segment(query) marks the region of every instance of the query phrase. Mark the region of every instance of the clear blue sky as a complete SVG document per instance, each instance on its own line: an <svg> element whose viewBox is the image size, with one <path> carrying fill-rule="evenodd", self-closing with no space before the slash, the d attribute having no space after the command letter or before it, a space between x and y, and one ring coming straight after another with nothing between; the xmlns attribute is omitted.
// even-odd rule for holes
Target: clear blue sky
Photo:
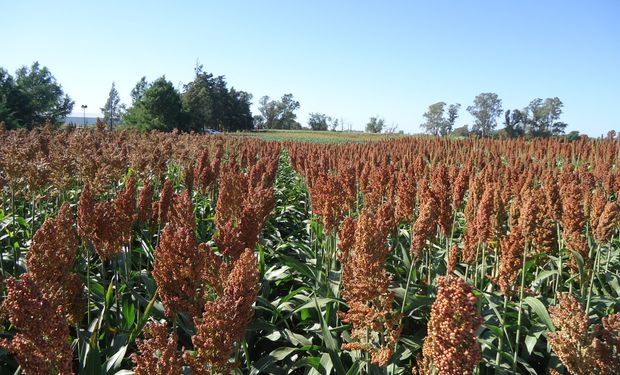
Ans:
<svg viewBox="0 0 620 375"><path fill-rule="evenodd" d="M439 101L463 104L457 125L471 124L472 120L465 109L480 92L496 92L503 101L504 109L525 107L532 99L558 96L564 103L563 120L569 124L568 130L577 130L595 136L620 127L617 112L620 99L620 1L477 1L105 1L6 1L2 5L2 24L0 28L0 65L13 73L20 65L29 65L36 60L47 67L75 102L76 112L81 114L79 105L88 104L88 115L98 115L114 80L123 101L129 105L129 92L142 75L151 81L163 75L179 87L192 79L194 66L198 60L208 72L226 76L228 84L254 95L254 104L264 94L276 99L291 92L301 105L297 118L305 125L309 112L321 112L351 123L354 129L362 129L370 116L379 115L406 132L419 132L422 115L430 104Z"/></svg>

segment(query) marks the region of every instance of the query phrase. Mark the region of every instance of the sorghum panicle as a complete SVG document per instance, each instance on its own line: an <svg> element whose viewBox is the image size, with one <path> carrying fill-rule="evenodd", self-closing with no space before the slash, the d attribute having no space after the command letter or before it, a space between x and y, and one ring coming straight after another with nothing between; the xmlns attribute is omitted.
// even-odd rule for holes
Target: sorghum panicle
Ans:
<svg viewBox="0 0 620 375"><path fill-rule="evenodd" d="M169 224L163 229L155 255L153 270L153 276L159 288L159 294L166 310L166 315L171 316L175 313L184 312L190 317L199 316L204 302L205 294L203 282L203 277L207 264L207 255L199 251L193 228L188 228Z"/></svg>
<svg viewBox="0 0 620 375"><path fill-rule="evenodd" d="M346 313L339 313L343 321L353 325L351 333L352 341L341 346L346 350L364 350L370 353L372 362L380 366L386 365L391 358L395 345L399 338L402 327L399 325L400 315L392 309L394 294L388 290L391 278L385 269L385 261L389 252L389 248L386 242L391 229L396 225L391 202L385 202L374 214L371 208L365 207L360 216L355 223L355 239L341 240L345 247L353 245L349 253L348 259L343 266L343 284L342 295L347 301L349 309ZM368 338L368 332L375 332L381 337L377 339ZM345 232L352 235L348 227Z"/></svg>
<svg viewBox="0 0 620 375"><path fill-rule="evenodd" d="M134 177L129 177L126 182L124 190L117 193L113 203L116 211L116 220L121 231L118 235L122 237L123 244L129 242L131 235L132 227L137 218L136 191L136 181Z"/></svg>
<svg viewBox="0 0 620 375"><path fill-rule="evenodd" d="M50 295L43 293L30 274L26 273L18 280L11 278L6 281L7 295L2 308L8 315L17 332L12 340L0 339L0 346L14 354L24 374L73 374L72 365L73 353L69 341L69 329L64 317L65 313L64 309L53 302Z"/></svg>
<svg viewBox="0 0 620 375"><path fill-rule="evenodd" d="M517 278L523 262L523 253L525 250L525 242L520 226L516 226L512 228L510 235L500 238L500 250L501 252L499 273L497 279L494 281L497 283L502 294L506 296L511 296L515 291L517 284Z"/></svg>
<svg viewBox="0 0 620 375"><path fill-rule="evenodd" d="M427 240L429 240L435 235L437 228L438 213L437 210L437 204L433 196L429 194L425 196L423 201L421 203L419 214L412 229L410 251L411 256L417 259L420 259Z"/></svg>
<svg viewBox="0 0 620 375"><path fill-rule="evenodd" d="M170 332L166 323L158 323L150 321L146 326L144 330L146 338L135 341L139 352L132 354L131 358L135 364L133 371L139 375L181 375L183 372L183 362L181 352L177 349L178 343L178 338L175 333Z"/></svg>
<svg viewBox="0 0 620 375"><path fill-rule="evenodd" d="M413 219L415 205L416 187L415 182L412 177L408 173L401 171L398 176L398 180L396 194L396 203L395 214L398 222L410 223Z"/></svg>
<svg viewBox="0 0 620 375"><path fill-rule="evenodd" d="M256 299L258 291L259 276L255 258L251 250L246 249L233 264L232 270L228 275L222 292L216 299L205 304L202 316L194 318L197 333L192 337L195 353L185 353L184 358L194 375L199 375L215 373L229 373L238 365L230 360L236 347L245 337L245 329L253 314L252 306Z"/></svg>
<svg viewBox="0 0 620 375"><path fill-rule="evenodd" d="M558 298L559 304L548 309L553 323L556 327L556 331L548 334L548 340L551 347L569 371L574 375L596 374L615 375L620 371L620 338L618 333L620 314L615 314L603 319L603 324L594 326L591 332L588 315L580 302L569 294L561 294Z"/></svg>
<svg viewBox="0 0 620 375"><path fill-rule="evenodd" d="M49 295L55 306L62 306L67 314L69 322L73 324L79 322L84 306L83 285L78 274L72 271L78 252L79 247L77 234L74 228L75 220L69 204L64 203L55 219L47 219L34 235L32 243L26 258L26 266L32 279L43 291Z"/></svg>
<svg viewBox="0 0 620 375"><path fill-rule="evenodd" d="M86 183L83 188L80 197L78 204L77 227L79 236L85 239L92 239L97 228L96 219L94 214L95 200L92 194L89 183Z"/></svg>
<svg viewBox="0 0 620 375"><path fill-rule="evenodd" d="M153 215L153 187L149 180L145 180L143 186L138 195L138 204L137 208L138 212L137 217L137 222L143 224L147 224L151 219Z"/></svg>
<svg viewBox="0 0 620 375"><path fill-rule="evenodd" d="M594 238L600 243L604 243L609 242L613 234L615 229L617 229L620 222L620 205L616 201L612 202L607 202L597 223L597 225L594 229Z"/></svg>
<svg viewBox="0 0 620 375"><path fill-rule="evenodd" d="M159 200L156 204L157 209L152 213L157 215L155 220L162 228L168 220L168 213L172 204L173 199L174 195L173 185L170 180L166 179L164 183L161 191Z"/></svg>
<svg viewBox="0 0 620 375"><path fill-rule="evenodd" d="M428 326L428 333L423 345L424 358L430 359L432 366L439 374L453 375L471 374L481 359L481 350L476 337L476 332L482 322L481 316L476 307L476 298L472 292L473 288L459 277L451 275L437 278L438 292L436 299L431 308L431 314Z"/></svg>

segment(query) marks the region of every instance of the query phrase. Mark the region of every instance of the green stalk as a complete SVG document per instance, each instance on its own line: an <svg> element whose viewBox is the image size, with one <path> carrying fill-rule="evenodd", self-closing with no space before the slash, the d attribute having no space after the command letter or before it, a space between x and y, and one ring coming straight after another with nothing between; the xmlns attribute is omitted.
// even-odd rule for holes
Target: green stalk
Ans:
<svg viewBox="0 0 620 375"><path fill-rule="evenodd" d="M246 367L249 371L252 367L249 356L249 352L247 342L246 340L243 340L242 345L246 362Z"/></svg>
<svg viewBox="0 0 620 375"><path fill-rule="evenodd" d="M35 221L36 201L36 197L35 193L32 194L31 209L31 224L30 239L32 240L35 230Z"/></svg>
<svg viewBox="0 0 620 375"><path fill-rule="evenodd" d="M405 288L405 293L404 295L400 313L401 313L401 317L399 325L402 323L402 316L406 307L406 303L408 298L409 290L412 276L414 269L414 261L413 257L411 258L409 268L408 275Z"/></svg>
<svg viewBox="0 0 620 375"><path fill-rule="evenodd" d="M502 366L501 365L501 353L503 349L503 342L504 336L503 334L499 336L498 345L498 350L496 354L496 362L498 367ZM506 333L505 321L506 319L506 312L507 308L508 298L505 294L504 296L503 309L502 314L502 318L501 322L502 330Z"/></svg>
<svg viewBox="0 0 620 375"><path fill-rule="evenodd" d="M452 218L452 222L449 239L448 237L446 240L446 251L445 260L446 264L449 262L450 254L451 249L454 235L454 229L456 222L456 209L453 209ZM447 274L447 268L446 266L446 276Z"/></svg>
<svg viewBox="0 0 620 375"><path fill-rule="evenodd" d="M4 248L0 248L0 268L3 277L6 277L6 274L4 268L4 259L3 255L4 251ZM2 195L2 200L1 198L2 204L2 208L4 212L6 210L5 205L4 195ZM11 247L10 246L10 241L9 236L6 237L7 241L7 248Z"/></svg>
<svg viewBox="0 0 620 375"><path fill-rule="evenodd" d="M523 253L523 262L521 272L521 281L519 293L518 317L517 322L517 329L513 360L513 373L516 373L517 361L519 349L520 339L520 333L522 320L523 310L522 308L524 295L525 279L526 256L527 252L527 243Z"/></svg>
<svg viewBox="0 0 620 375"><path fill-rule="evenodd" d="M558 271L554 287L553 300L553 304L556 304L557 295L558 291L561 287L562 279L562 245L560 231L560 224L556 222L556 227L558 247Z"/></svg>
<svg viewBox="0 0 620 375"><path fill-rule="evenodd" d="M482 258L481 263L480 282L480 290L484 290L484 282L486 267L486 261L485 252L486 246L482 244L481 248L481 252Z"/></svg>
<svg viewBox="0 0 620 375"><path fill-rule="evenodd" d="M477 244L476 249L475 266L473 270L473 278L474 276L473 284L474 286L477 285L478 279L478 266L479 256L480 244Z"/></svg>
<svg viewBox="0 0 620 375"><path fill-rule="evenodd" d="M404 313L407 303L411 281L412 275L413 275L415 262L413 257L411 257L409 268L408 275L405 287L405 291L400 311L400 315L398 327L402 327L403 317L404 319ZM394 351L396 352L398 345L400 341L397 341L395 345Z"/></svg>
<svg viewBox="0 0 620 375"><path fill-rule="evenodd" d="M117 255L115 260L111 260L111 266L114 267L114 276L115 296L116 310L116 314L117 323L118 325L121 320L120 301L120 296L119 291L120 287L119 282L119 274L118 270L119 266L119 262L118 255Z"/></svg>
<svg viewBox="0 0 620 375"><path fill-rule="evenodd" d="M613 241L613 235L612 235L607 248L607 251L605 265L605 272L606 274L609 270L608 271L609 264L611 260L611 244Z"/></svg>
<svg viewBox="0 0 620 375"><path fill-rule="evenodd" d="M86 244L84 240L81 242L83 243L83 247L85 251L86 263L86 274L87 296L86 295L87 302L87 323L88 323L87 327L90 327L91 320L90 301L91 290L90 289L90 253L88 245Z"/></svg>
<svg viewBox="0 0 620 375"><path fill-rule="evenodd" d="M426 250L428 251L424 251L425 255L425 260L427 272L427 287L430 288L431 282L431 277L432 279L431 272L431 259L430 250Z"/></svg>
<svg viewBox="0 0 620 375"><path fill-rule="evenodd" d="M12 235L11 237L15 236L16 231L16 227L15 204L15 193L13 188L11 188L11 203L12 227ZM17 277L17 266L18 260L20 256L19 251L19 249L12 245L14 254L13 255L13 276Z"/></svg>
<svg viewBox="0 0 620 375"><path fill-rule="evenodd" d="M600 245L597 245L597 250L595 256L594 264L592 267L591 271L591 275L589 284L587 297L585 311L586 311L586 315L589 316L589 313L592 295L593 284L596 266L600 259L599 255L600 251Z"/></svg>

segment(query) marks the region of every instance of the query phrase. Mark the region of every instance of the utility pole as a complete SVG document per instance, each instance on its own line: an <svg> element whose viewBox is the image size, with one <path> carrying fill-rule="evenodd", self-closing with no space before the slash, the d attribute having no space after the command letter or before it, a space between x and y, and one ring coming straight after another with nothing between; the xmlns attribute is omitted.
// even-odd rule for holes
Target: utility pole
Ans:
<svg viewBox="0 0 620 375"><path fill-rule="evenodd" d="M87 126L86 125L85 115L85 111L87 107L87 105L81 105L81 107L83 110L83 127Z"/></svg>

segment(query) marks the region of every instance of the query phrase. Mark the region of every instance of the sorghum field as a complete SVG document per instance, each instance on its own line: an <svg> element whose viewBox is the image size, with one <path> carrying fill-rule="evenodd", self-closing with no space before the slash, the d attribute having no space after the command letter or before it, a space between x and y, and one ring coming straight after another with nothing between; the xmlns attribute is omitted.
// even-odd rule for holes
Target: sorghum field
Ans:
<svg viewBox="0 0 620 375"><path fill-rule="evenodd" d="M249 137L162 133L106 132L101 125L97 130L67 130L0 131L0 156L1 374L46 374L412 374L620 374L620 247L619 240L620 140L613 138L570 142L559 139L535 140L442 139L404 137L360 143L327 144L267 141Z"/></svg>

